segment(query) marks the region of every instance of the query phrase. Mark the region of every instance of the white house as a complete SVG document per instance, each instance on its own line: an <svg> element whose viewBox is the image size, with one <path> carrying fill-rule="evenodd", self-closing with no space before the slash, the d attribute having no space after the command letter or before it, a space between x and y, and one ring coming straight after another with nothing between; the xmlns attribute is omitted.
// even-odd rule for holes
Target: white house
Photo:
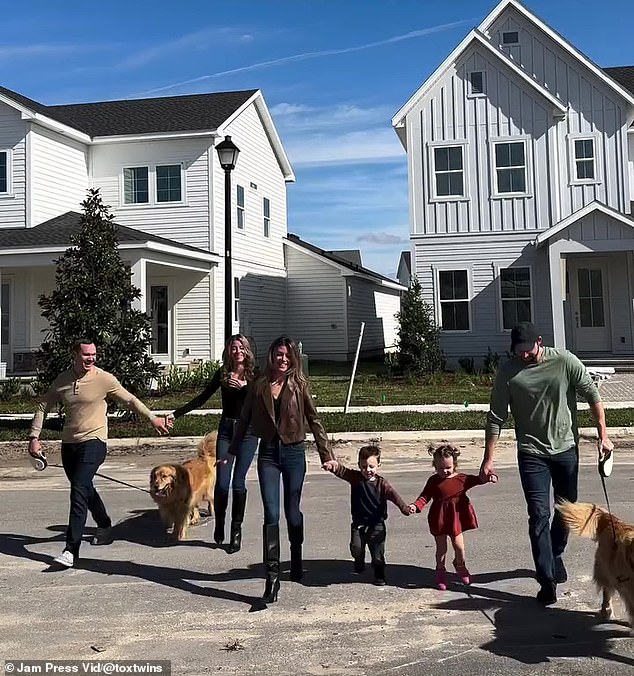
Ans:
<svg viewBox="0 0 634 676"><path fill-rule="evenodd" d="M408 288L393 280L363 267L359 251L325 251L300 239L297 235L289 234L285 244L287 273L288 332L302 341L303 351L312 358L336 361L348 360L354 357L358 342L361 323L365 323L360 355L367 356L381 355L395 349L398 325L395 315L399 310L401 294Z"/></svg>
<svg viewBox="0 0 634 676"><path fill-rule="evenodd" d="M408 155L412 267L442 329L442 346L451 362L463 356L481 359L489 349L502 354L509 349L509 330L519 320L534 320L548 343L573 350L583 358L618 359L634 355L634 221L631 216L634 191L634 66L602 69L516 0L503 0L453 51L394 116L392 123Z"/></svg>
<svg viewBox="0 0 634 676"><path fill-rule="evenodd" d="M231 177L233 330L250 335L260 356L275 337L288 331L285 244L287 232L286 184L295 180L293 172L260 90L67 105L46 106L0 86L0 306L1 360L12 373L33 371L33 352L40 345L45 324L36 299L54 287L54 262L68 246L71 234L79 229L79 213L88 188L99 188L105 204L110 205L118 227L120 255L131 267L134 284L142 290L139 307L152 316L152 356L158 362L184 364L195 359L220 359L223 347L225 298L224 277L225 176L215 148L228 134L241 151ZM332 323L328 308L322 322ZM303 309L295 308L294 320Z"/></svg>

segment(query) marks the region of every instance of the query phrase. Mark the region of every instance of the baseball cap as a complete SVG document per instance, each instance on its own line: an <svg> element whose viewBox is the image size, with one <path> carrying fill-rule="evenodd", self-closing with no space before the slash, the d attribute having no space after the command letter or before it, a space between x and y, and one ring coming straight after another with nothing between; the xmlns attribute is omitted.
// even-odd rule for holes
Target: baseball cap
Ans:
<svg viewBox="0 0 634 676"><path fill-rule="evenodd" d="M534 324L527 322L523 322L513 326L511 333L511 351L514 352L519 349L521 351L523 350L528 351L532 350L535 344L539 340L540 335Z"/></svg>

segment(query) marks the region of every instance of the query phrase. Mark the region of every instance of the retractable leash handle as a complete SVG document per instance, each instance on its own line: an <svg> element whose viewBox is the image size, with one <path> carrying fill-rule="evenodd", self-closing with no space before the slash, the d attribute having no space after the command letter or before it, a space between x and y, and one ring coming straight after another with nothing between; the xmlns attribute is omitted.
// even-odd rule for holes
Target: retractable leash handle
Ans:
<svg viewBox="0 0 634 676"><path fill-rule="evenodd" d="M34 456L29 453L29 457L32 465L37 471L41 471L45 470L48 465L47 457L44 451L40 451L38 455Z"/></svg>
<svg viewBox="0 0 634 676"><path fill-rule="evenodd" d="M613 451L604 451L603 446L601 442L599 442L598 455L598 471L601 477L605 478L609 477L612 471L613 465Z"/></svg>

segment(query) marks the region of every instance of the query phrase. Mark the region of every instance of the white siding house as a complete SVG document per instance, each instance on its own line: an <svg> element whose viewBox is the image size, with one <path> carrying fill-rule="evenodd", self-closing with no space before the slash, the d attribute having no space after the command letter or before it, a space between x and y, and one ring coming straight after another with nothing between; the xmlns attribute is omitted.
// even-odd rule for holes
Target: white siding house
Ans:
<svg viewBox="0 0 634 676"><path fill-rule="evenodd" d="M479 26L472 30L391 120L408 154L412 272L416 275L442 329L442 346L451 363L465 356L481 360L489 350L500 353L508 351L511 325L523 320L535 321L548 344L570 348L585 358L634 355L634 317L632 221L634 68L601 69L516 0L503 0Z"/></svg>

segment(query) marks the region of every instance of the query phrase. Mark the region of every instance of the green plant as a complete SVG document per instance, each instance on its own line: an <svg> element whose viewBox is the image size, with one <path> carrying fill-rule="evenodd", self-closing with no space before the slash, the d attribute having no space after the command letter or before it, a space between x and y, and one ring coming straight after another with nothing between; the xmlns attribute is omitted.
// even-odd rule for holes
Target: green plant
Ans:
<svg viewBox="0 0 634 676"><path fill-rule="evenodd" d="M496 372L499 366L501 360L500 356L497 352L493 353L489 345L487 354L484 359L483 364L483 372L489 374L497 373Z"/></svg>
<svg viewBox="0 0 634 676"><path fill-rule="evenodd" d="M211 379L221 365L219 361L208 361L202 363L194 369L190 371L184 370L174 365L170 366L168 371L157 378L156 393L159 396L163 396L168 393L179 392L190 389L204 387Z"/></svg>
<svg viewBox="0 0 634 676"><path fill-rule="evenodd" d="M463 357L458 359L458 363L462 371L467 374L472 375L476 373L474 358L470 357Z"/></svg>
<svg viewBox="0 0 634 676"><path fill-rule="evenodd" d="M141 291L132 284L130 269L119 256L116 228L107 206L103 204L98 190L90 189L83 204L79 232L71 236L71 245L56 262L56 287L49 295L43 294L39 299L42 315L48 322L44 340L38 353L38 379L44 388L48 386L59 373L67 369L71 362L70 349L77 340L83 338L94 341L98 348L99 365L119 378L123 385L134 394L141 395L147 391L151 379L159 375L159 366L150 357L151 324L148 315L133 307L133 302L140 298Z"/></svg>
<svg viewBox="0 0 634 676"><path fill-rule="evenodd" d="M435 322L431 306L423 298L421 285L417 278L413 278L410 286L401 298L401 308L396 317L399 323L397 343L397 357L400 373L413 373L419 375L437 372L443 370L445 363L444 355L440 347L440 337L441 329Z"/></svg>
<svg viewBox="0 0 634 676"><path fill-rule="evenodd" d="M0 401L7 401L18 396L22 393L22 384L19 378L9 378L0 382Z"/></svg>

